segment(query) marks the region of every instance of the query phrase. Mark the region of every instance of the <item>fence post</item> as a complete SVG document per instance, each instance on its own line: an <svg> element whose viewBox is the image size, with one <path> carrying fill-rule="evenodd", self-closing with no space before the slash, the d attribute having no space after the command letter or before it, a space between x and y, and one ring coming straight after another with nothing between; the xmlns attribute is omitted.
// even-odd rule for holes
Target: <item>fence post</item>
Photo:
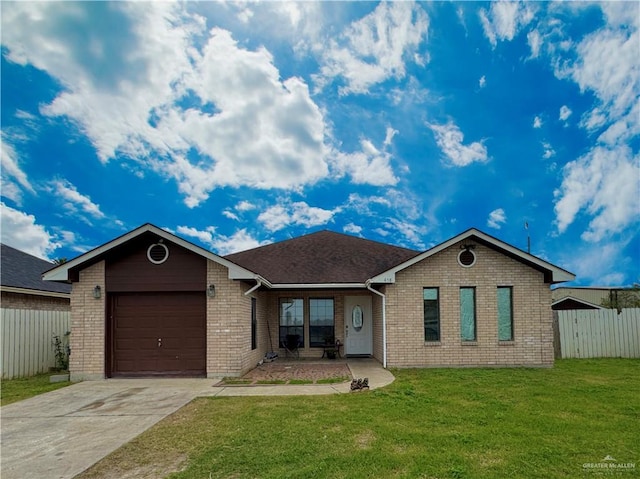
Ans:
<svg viewBox="0 0 640 479"><path fill-rule="evenodd" d="M554 359L561 359L562 357L561 345L560 336L559 323L558 312L553 310L553 318L552 322L553 334L553 341Z"/></svg>

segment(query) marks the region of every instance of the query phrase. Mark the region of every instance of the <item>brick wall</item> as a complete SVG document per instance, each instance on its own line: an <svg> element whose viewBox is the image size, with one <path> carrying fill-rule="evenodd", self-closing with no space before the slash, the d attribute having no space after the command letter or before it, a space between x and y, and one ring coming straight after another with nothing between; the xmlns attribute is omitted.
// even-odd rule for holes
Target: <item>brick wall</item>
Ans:
<svg viewBox="0 0 640 479"><path fill-rule="evenodd" d="M266 293L255 291L249 295L243 294L256 285L228 279L228 269L212 261L207 261L207 284L214 284L216 288L216 294L214 298L207 298L207 377L240 376L253 368L269 349L269 340L267 328L267 305ZM251 297L257 298L257 346L255 350L251 349Z"/></svg>
<svg viewBox="0 0 640 479"><path fill-rule="evenodd" d="M551 293L540 272L485 246L475 244L476 264L468 268L462 267L457 260L461 244L456 244L396 274L396 283L387 286L387 315L388 365L393 367L458 366L553 366ZM441 341L435 343L424 342L423 287L439 287ZM460 287L476 287L476 318L477 340L471 343L463 342L460 337ZM513 341L498 342L497 317L497 286L513 286Z"/></svg>
<svg viewBox="0 0 640 479"><path fill-rule="evenodd" d="M80 271L79 282L73 283L71 298L71 326L70 345L71 351L69 367L72 381L103 379L105 374L105 263L102 261ZM94 299L93 290L97 284L102 288L102 295L100 299Z"/></svg>
<svg viewBox="0 0 640 479"><path fill-rule="evenodd" d="M59 311L70 311L70 298L65 298L51 297L45 296L8 292L2 291L0 301L2 308L15 309L36 310Z"/></svg>

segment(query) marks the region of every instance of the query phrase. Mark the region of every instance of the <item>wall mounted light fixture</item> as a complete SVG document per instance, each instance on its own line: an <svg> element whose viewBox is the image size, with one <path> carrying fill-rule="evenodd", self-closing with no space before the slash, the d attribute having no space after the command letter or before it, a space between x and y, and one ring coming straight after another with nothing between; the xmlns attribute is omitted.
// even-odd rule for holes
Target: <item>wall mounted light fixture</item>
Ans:
<svg viewBox="0 0 640 479"><path fill-rule="evenodd" d="M213 284L211 284L207 287L206 292L208 297L210 298L214 298L216 293L215 285Z"/></svg>
<svg viewBox="0 0 640 479"><path fill-rule="evenodd" d="M101 297L101 287L98 285L96 285L93 290L93 297L96 299L100 299Z"/></svg>

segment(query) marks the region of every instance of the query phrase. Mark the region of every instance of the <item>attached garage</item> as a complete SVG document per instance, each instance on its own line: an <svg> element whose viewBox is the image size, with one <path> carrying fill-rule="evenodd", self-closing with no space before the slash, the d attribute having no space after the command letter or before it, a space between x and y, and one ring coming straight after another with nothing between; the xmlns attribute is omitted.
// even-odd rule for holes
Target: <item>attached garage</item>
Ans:
<svg viewBox="0 0 640 479"><path fill-rule="evenodd" d="M204 376L206 372L206 261L203 257L173 243L159 239L153 235L143 235L116 249L111 251L105 262L105 286L107 295L106 350L106 376L111 377L160 376Z"/></svg>
<svg viewBox="0 0 640 479"><path fill-rule="evenodd" d="M257 289L270 286L267 280L235 263L203 249L151 224L146 224L59 266L44 274L46 280L72 283L71 301L70 372L72 381L101 379L115 377L221 377L241 374L253 366L262 358L268 347L266 320L266 295Z"/></svg>
<svg viewBox="0 0 640 479"><path fill-rule="evenodd" d="M206 372L206 303L205 294L201 292L171 293L120 293L110 295L109 314L112 340L109 370L112 377L125 376L204 376Z"/></svg>

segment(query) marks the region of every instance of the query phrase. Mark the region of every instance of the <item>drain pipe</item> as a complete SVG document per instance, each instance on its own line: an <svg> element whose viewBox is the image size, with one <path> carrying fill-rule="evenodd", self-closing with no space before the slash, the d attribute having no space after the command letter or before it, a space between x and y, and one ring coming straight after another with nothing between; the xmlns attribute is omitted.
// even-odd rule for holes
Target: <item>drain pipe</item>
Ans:
<svg viewBox="0 0 640 479"><path fill-rule="evenodd" d="M255 278L256 282L256 285L255 285L244 293L245 296L247 296L262 286L262 282L260 278Z"/></svg>
<svg viewBox="0 0 640 479"><path fill-rule="evenodd" d="M382 298L382 314L383 346L383 368L387 369L387 339L386 316L386 295L372 288L370 281L368 279L365 283L367 289L374 293Z"/></svg>

